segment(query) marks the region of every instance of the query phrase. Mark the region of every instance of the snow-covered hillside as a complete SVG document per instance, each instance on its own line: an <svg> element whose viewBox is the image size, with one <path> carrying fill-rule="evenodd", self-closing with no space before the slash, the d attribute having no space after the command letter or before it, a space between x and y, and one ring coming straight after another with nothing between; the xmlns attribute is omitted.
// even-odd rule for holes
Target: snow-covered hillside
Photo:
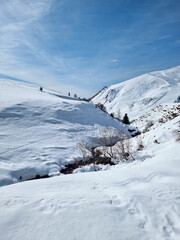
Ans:
<svg viewBox="0 0 180 240"><path fill-rule="evenodd" d="M99 171L56 176L52 178L21 182L24 176L31 177L40 174L58 175L61 167L78 155L76 143L79 139L84 138L88 140L97 137L97 132L100 126L114 126L126 132L127 127L114 120L91 104L63 96L59 97L52 92L40 92L36 87L7 80L0 80L0 103L0 180L5 186L0 187L0 235L3 240L37 240L41 239L46 240L93 240L180 240L180 140L180 103L169 103L158 105L134 121L133 125L139 128L142 134L130 139L130 150L135 161L120 162L116 165L107 167L107 171Z"/></svg>
<svg viewBox="0 0 180 240"><path fill-rule="evenodd" d="M75 240L90 240L94 239L99 240L125 239L142 240L178 240L180 237L180 176L179 172L180 162L180 151L179 144L175 139L173 131L178 128L178 121L180 121L180 117L176 117L160 126L155 130L147 132L142 136L144 147L140 154L142 157L131 163L125 163L117 165L106 171L96 172L81 174L64 175L48 179L25 182L6 186L0 188L0 210L1 214L0 227L0 232L2 240L21 240L42 239L46 240L50 239ZM159 140L159 144L154 142L154 135Z"/></svg>
<svg viewBox="0 0 180 240"><path fill-rule="evenodd" d="M78 151L76 145L80 139L90 139L96 137L101 126L113 126L120 129L122 128L122 124L114 120L101 111L95 108L93 104L76 100L72 98L63 96L58 97L57 93L45 91L40 92L38 87L9 80L0 79L0 166L0 185L4 185L33 178L37 175L47 175L51 176L58 175L61 168L68 162L73 161L73 158L78 156Z"/></svg>
<svg viewBox="0 0 180 240"><path fill-rule="evenodd" d="M123 118L125 113L129 113L128 114L131 120L135 119L149 110L154 107L162 103L172 103L177 99L180 94L180 66L179 66L166 70L149 73L140 76L118 84L105 88L97 95L91 100L95 104L101 103L105 106L108 113L113 113L116 115L119 109Z"/></svg>

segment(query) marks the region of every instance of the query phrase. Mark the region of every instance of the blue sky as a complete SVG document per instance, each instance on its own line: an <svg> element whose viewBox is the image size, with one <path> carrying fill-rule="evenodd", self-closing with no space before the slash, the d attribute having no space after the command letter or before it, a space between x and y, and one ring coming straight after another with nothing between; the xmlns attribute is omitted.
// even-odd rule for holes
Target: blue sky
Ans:
<svg viewBox="0 0 180 240"><path fill-rule="evenodd" d="M36 83L45 86L58 89L60 91L66 93L69 91L74 92L81 96L90 96L104 86L117 83L147 72L169 68L180 64L180 0L59 0L0 0L0 75L8 76L19 79Z"/></svg>

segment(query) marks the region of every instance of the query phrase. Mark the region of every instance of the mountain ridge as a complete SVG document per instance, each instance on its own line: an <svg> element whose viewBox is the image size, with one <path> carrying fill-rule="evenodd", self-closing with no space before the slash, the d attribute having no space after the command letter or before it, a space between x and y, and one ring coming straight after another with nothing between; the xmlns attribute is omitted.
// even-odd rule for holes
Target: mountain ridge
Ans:
<svg viewBox="0 0 180 240"><path fill-rule="evenodd" d="M120 109L122 116L126 113L133 119L137 118L142 114L149 110L153 107L158 105L162 103L169 103L173 102L177 99L180 94L180 65L175 67L168 69L144 74L134 78L128 80L118 84L112 85L106 88L104 88L93 98L90 100L95 104L103 104L109 114L113 113L115 116Z"/></svg>

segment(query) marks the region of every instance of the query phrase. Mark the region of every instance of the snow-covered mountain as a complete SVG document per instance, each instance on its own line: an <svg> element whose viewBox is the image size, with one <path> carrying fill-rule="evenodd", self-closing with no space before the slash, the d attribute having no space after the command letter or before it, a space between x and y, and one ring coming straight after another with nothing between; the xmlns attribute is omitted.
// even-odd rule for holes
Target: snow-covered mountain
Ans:
<svg viewBox="0 0 180 240"><path fill-rule="evenodd" d="M135 119L149 110L154 107L162 103L172 103L177 100L180 93L180 66L178 66L173 68L166 70L149 73L140 76L129 80L103 89L93 99L92 97L92 102L95 104L101 103L105 106L108 113L113 113L116 117L116 115L120 109L122 118L127 112L131 120Z"/></svg>
<svg viewBox="0 0 180 240"><path fill-rule="evenodd" d="M38 87L7 80L0 79L0 184L6 186L0 187L0 235L3 240L30 240L35 239L52 240L90 240L94 239L99 240L125 239L142 240L180 240L180 150L179 146L180 140L180 104L173 101L170 97L172 88L175 94L176 79L174 85L165 86L167 101L172 102L158 105L154 102L153 108L134 121L132 125L141 130L142 134L130 139L130 150L135 161L120 162L116 165L107 167L107 171L98 171L72 174L59 176L59 172L65 163L73 161L73 158L79 156L76 145L77 141L82 138L88 141L97 137L98 131L101 126L113 126L127 133L127 127L109 116L89 103L70 98L48 90L40 92ZM47 174L55 177L30 181L23 181L38 175ZM155 86L159 86L157 96L164 88L154 82ZM141 95L145 95L145 87L141 89ZM141 115L142 111L136 114ZM117 143L112 150L116 148Z"/></svg>

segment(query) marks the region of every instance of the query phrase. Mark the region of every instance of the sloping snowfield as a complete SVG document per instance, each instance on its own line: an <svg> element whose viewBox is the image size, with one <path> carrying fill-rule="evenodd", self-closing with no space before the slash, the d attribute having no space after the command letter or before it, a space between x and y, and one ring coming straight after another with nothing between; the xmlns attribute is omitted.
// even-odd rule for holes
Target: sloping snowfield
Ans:
<svg viewBox="0 0 180 240"><path fill-rule="evenodd" d="M106 171L90 172L56 176L52 178L21 182L0 187L0 238L4 240L50 240L102 240L180 240L180 150L176 133L179 128L180 120L179 111L180 105L166 103L162 109L143 116L136 121L136 126L143 130L143 124L150 120L154 120L154 124L142 134L131 140L133 149L137 148L139 137L144 147L141 151L134 151L135 162L121 163L111 167ZM109 125L120 128L124 127L90 104L64 97L60 98L51 94L39 92L35 87L28 87L24 84L16 83L6 80L1 80L1 87L3 91L1 95L0 124L1 166L0 170L1 184L8 184L18 182L20 174L25 176L44 171L53 175L58 174L61 167L65 162L72 161L73 156L77 156L76 141L82 137L90 139L97 136L98 127ZM166 118L163 114L163 108L167 112L173 111L172 117ZM164 117L167 121L158 122Z"/></svg>
<svg viewBox="0 0 180 240"><path fill-rule="evenodd" d="M149 73L145 74L121 83L108 87L104 89L97 95L91 101L96 104L100 103L104 105L108 113L112 113L116 116L119 110L120 110L122 117L127 112L131 120L135 119L148 111L152 108L162 103L174 102L180 94L180 66L178 66L173 68L166 70Z"/></svg>
<svg viewBox="0 0 180 240"><path fill-rule="evenodd" d="M45 91L40 92L38 87L33 86L8 80L0 79L0 86L1 91L0 98L0 181L0 185L4 185L33 178L37 175L51 175L49 176L59 175L60 169L68 162L73 161L73 158L78 156L78 150L76 146L77 142L81 139L90 139L97 137L98 131L101 126L113 126L120 129L122 128L122 124L114 120L108 115L97 109L91 104L63 96L59 97L54 93Z"/></svg>

